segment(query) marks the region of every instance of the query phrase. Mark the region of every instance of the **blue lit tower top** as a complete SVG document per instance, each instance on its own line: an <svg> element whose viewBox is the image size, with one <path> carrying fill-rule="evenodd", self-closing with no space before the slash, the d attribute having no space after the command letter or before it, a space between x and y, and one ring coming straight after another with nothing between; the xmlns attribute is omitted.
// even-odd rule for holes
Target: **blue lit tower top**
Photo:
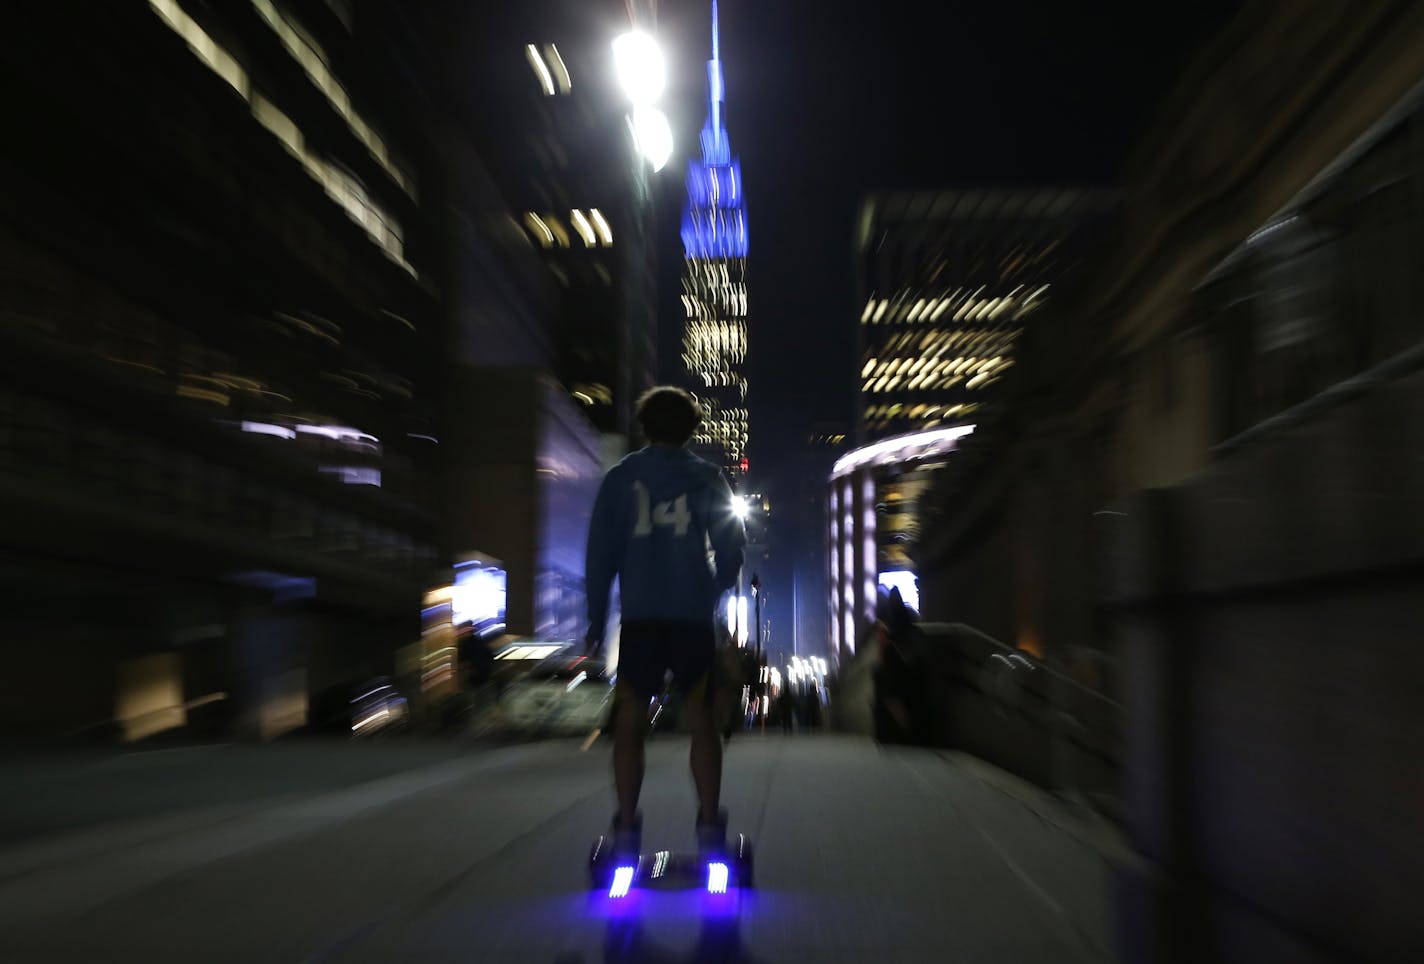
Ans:
<svg viewBox="0 0 1424 964"><path fill-rule="evenodd" d="M726 468L735 475L745 474L747 442L747 296L745 280L747 233L739 159L733 158L724 119L724 89L720 51L717 3L712 1L712 59L708 61L709 108L701 136L701 158L689 160L686 185L688 197L680 231L686 257L682 300L686 315L682 354L694 391L708 416L694 443L716 453Z"/></svg>
<svg viewBox="0 0 1424 964"><path fill-rule="evenodd" d="M747 257L747 238L739 159L732 157L729 138L724 122L724 90L719 38L717 3L712 1L712 59L708 61L709 109L701 135L702 159L690 161L687 176L688 205L684 213L681 232L686 258Z"/></svg>

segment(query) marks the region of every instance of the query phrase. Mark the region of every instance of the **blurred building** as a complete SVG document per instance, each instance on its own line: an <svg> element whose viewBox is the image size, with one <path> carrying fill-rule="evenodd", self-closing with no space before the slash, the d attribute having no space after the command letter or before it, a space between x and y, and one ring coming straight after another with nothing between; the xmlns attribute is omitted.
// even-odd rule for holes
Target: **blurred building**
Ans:
<svg viewBox="0 0 1424 964"><path fill-rule="evenodd" d="M156 0L88 9L82 18L45 7L0 42L0 68L14 133L0 155L6 190L1 205L0 483L8 496L0 544L6 672L27 683L3 710L9 733L141 737L172 729L268 737L301 726L349 727L353 689L387 676L412 699L415 715L455 689L454 622L470 615L457 572L499 573L498 619L510 632L572 635L582 612L582 546L593 490L607 457L622 446L632 400L652 365L647 189L598 56L629 21L625 5L567 4L538 21L468 4L262 0L226 5ZM578 38L560 66L561 37L532 35L536 24ZM590 99L578 108L569 92L587 73ZM469 64L490 70L472 85Z"/></svg>
<svg viewBox="0 0 1424 964"><path fill-rule="evenodd" d="M686 317L682 340L683 356L691 386L708 415L693 446L724 467L737 479L748 471L747 290L746 277L747 231L740 161L732 153L726 125L722 66L720 58L716 0L712 3L712 58L708 62L708 113L701 135L701 157L688 161L687 200L681 231L685 261L682 302Z"/></svg>
<svg viewBox="0 0 1424 964"><path fill-rule="evenodd" d="M778 560L770 539L778 524L773 522L773 503L768 494L760 491L748 491L738 494L748 508L744 521L747 539L744 549L740 588L746 600L747 618L742 621L746 636L746 645L764 650L773 645L790 647L789 637L783 641L784 626L773 618L772 600L776 594L775 579L771 577L777 570Z"/></svg>
<svg viewBox="0 0 1424 964"><path fill-rule="evenodd" d="M858 398L857 443L943 426L969 424L1005 370L1014 365L1014 344L1082 255L1082 249L1105 212L1103 195L1078 189L985 189L873 194L862 202L856 244L857 274L863 302L858 328L861 386Z"/></svg>
<svg viewBox="0 0 1424 964"><path fill-rule="evenodd" d="M764 459L752 479L767 506L758 536L765 546L767 558L754 561L764 592L763 615L774 648L767 656L783 668L791 656L828 658L825 598L825 481L838 452L845 448L850 429L850 419L815 418L812 414L827 403L824 395L809 390L784 397L784 404L758 414L757 450L781 452L780 458Z"/></svg>
<svg viewBox="0 0 1424 964"><path fill-rule="evenodd" d="M895 588L914 609L920 609L918 571L909 551L920 534L920 500L938 473L949 464L961 442L973 431L973 426L952 426L892 437L849 450L836 459L825 482L827 535L826 559L830 644L834 659L844 661L854 655L874 624L879 596Z"/></svg>
<svg viewBox="0 0 1424 964"><path fill-rule="evenodd" d="M1003 374L1015 364L1017 343L1096 241L1110 203L1105 193L1078 189L983 189L871 194L861 205L856 242L856 265L863 303L857 328L861 366L855 435L860 447L837 462L831 479L829 579L833 650L848 654L873 618L877 596L894 587L918 610L918 578L910 550L921 534L921 500L960 439L969 433Z"/></svg>
<svg viewBox="0 0 1424 964"><path fill-rule="evenodd" d="M583 547L594 493L603 469L628 448L634 401L653 381L655 367L653 205L647 166L634 150L626 101L616 86L609 43L631 25L625 3L549 2L498 6L449 2L403 8L403 17L417 25L440 69L448 118L445 150L467 153L451 170L465 204L447 224L452 314L445 480L449 510L442 536L453 559L473 554L500 560L508 571L507 626L510 633L569 639L580 632L583 615Z"/></svg>
<svg viewBox="0 0 1424 964"><path fill-rule="evenodd" d="M655 249L650 235L655 209L648 167L639 157L630 132L627 102L614 77L610 40L630 28L629 9L623 0L537 0L499 8L447 3L448 14L438 20L459 89L453 93L466 108L462 116L502 195L543 264L553 310L541 350L551 373L601 433L631 435L633 402L655 380L657 355ZM652 31L652 18L643 16L639 26ZM476 57L458 55L473 48L483 52Z"/></svg>
<svg viewBox="0 0 1424 964"><path fill-rule="evenodd" d="M11 133L0 156L5 187L0 215L1 312L0 483L5 488L3 660L14 690L5 702L6 734L112 732L135 738L180 725L267 736L306 722L325 690L391 671L392 649L419 636L418 607L426 572L438 562L434 484L443 326L434 283L425 155L407 124L389 111L344 3L280 6L268 0L222 6L155 0L85 8L38 6L0 44Z"/></svg>
<svg viewBox="0 0 1424 964"><path fill-rule="evenodd" d="M788 547L791 581L791 618L794 635L793 655L832 659L831 626L825 601L828 597L829 519L827 511L827 481L835 463L849 448L850 425L840 421L817 421L811 423L794 483L794 495L779 524L789 530L790 535L779 543Z"/></svg>
<svg viewBox="0 0 1424 964"><path fill-rule="evenodd" d="M1043 656L1053 688L1037 748L1055 762L1053 790L1115 806L1135 850L1134 869L1119 881L1118 900L1132 922L1116 951L1125 961L1404 960L1422 945L1414 892L1397 884L1424 866L1418 784L1424 625L1424 444L1424 289L1414 256L1424 229L1424 7L1403 1L1363 5L1246 5L1185 75L1132 163L1111 245L1072 293L1055 300L1018 343L1017 362L926 500L932 515L915 547L926 617L969 624L990 637ZM1117 712L1084 713L1082 695L1106 696Z"/></svg>

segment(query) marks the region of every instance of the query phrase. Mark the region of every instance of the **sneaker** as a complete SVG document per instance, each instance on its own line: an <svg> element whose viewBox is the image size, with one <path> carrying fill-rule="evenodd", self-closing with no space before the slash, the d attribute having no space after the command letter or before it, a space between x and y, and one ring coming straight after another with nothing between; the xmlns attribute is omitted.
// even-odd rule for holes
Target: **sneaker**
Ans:
<svg viewBox="0 0 1424 964"><path fill-rule="evenodd" d="M706 855L721 855L726 853L726 832L728 821L728 810L720 807L715 817L709 821L704 820L700 813L696 826L696 836L699 853Z"/></svg>
<svg viewBox="0 0 1424 964"><path fill-rule="evenodd" d="M641 850L642 815L639 811L634 817L631 825L625 826L620 823L618 815L614 816L611 834L613 838L613 852L616 858L637 859Z"/></svg>

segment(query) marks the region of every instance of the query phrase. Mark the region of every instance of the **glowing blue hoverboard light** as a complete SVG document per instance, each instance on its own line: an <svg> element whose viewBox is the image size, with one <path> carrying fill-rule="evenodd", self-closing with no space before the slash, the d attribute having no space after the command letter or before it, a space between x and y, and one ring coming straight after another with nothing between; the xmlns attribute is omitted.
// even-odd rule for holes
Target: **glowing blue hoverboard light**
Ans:
<svg viewBox="0 0 1424 964"><path fill-rule="evenodd" d="M715 894L725 894L728 888L729 872L728 866L722 862L713 862L708 865L707 888L708 893Z"/></svg>
<svg viewBox="0 0 1424 964"><path fill-rule="evenodd" d="M634 875L634 868L630 866L620 866L615 871L609 893L609 898L621 898L626 896L629 892Z"/></svg>

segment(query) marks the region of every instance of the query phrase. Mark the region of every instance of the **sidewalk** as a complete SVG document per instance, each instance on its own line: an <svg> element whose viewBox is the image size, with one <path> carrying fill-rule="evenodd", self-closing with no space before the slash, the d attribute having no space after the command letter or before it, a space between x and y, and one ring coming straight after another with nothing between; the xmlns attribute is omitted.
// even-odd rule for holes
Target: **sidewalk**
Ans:
<svg viewBox="0 0 1424 964"><path fill-rule="evenodd" d="M70 786L103 786L111 773L180 776L177 795L187 800L204 773L268 769L255 755L276 755L290 794L148 815L0 848L0 957L8 961L303 961L605 961L610 937L623 926L588 890L584 861L591 836L606 827L610 802L607 752L580 752L581 740L530 743L448 758L320 792L304 770L347 755L321 745L214 748L154 757L131 755L69 775ZM756 841L758 885L730 923L740 961L1013 961L1017 964L1100 964L1111 959L1110 834L1079 821L1044 794L970 758L837 737L748 736L729 747L723 796L737 827ZM691 845L692 832L686 739L671 738L651 743L643 798L646 843L675 848ZM698 894L652 893L638 903L645 960L686 960L704 922ZM386 747L357 745L353 750L385 757ZM337 767L350 776L359 766L348 759Z"/></svg>
<svg viewBox="0 0 1424 964"><path fill-rule="evenodd" d="M922 786L942 799L945 807L943 818L958 834L979 839L1020 883L1029 905L1054 924L1067 943L1077 945L1091 960L1115 960L1113 881L1118 870L1136 860L1121 830L1086 807L1073 807L1039 787L968 754L957 751L921 751L892 747L886 752L901 759Z"/></svg>
<svg viewBox="0 0 1424 964"><path fill-rule="evenodd" d="M331 790L483 752L468 741L403 739L368 743L312 738L265 744L203 744L134 750L69 750L49 752L0 751L0 844L0 848L110 823L118 823L222 805L243 805L266 799Z"/></svg>

